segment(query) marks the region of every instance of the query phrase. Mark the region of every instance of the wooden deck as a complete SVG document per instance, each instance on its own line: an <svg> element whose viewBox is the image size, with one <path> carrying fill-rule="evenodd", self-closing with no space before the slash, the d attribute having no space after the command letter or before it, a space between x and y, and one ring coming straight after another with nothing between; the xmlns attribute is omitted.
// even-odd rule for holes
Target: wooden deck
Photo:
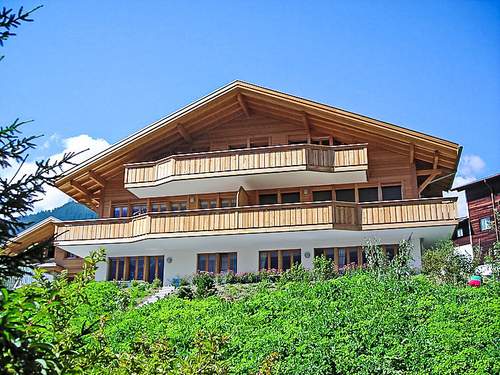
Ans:
<svg viewBox="0 0 500 375"><path fill-rule="evenodd" d="M366 170L368 165L367 144L362 144L335 146L327 146L307 144L262 147L175 155L153 162L125 164L125 187L156 183L177 177L182 178L224 175L229 174L268 173L278 170L286 170L292 168L300 168L307 170L330 172L336 172Z"/></svg>
<svg viewBox="0 0 500 375"><path fill-rule="evenodd" d="M414 200L365 203L359 204L343 202L323 202L301 203L193 210L145 214L132 218L63 222L56 224L56 242L77 241L132 239L140 237L187 236L254 233L324 229L366 230L400 228L419 226L454 225L456 218L456 198L431 198Z"/></svg>

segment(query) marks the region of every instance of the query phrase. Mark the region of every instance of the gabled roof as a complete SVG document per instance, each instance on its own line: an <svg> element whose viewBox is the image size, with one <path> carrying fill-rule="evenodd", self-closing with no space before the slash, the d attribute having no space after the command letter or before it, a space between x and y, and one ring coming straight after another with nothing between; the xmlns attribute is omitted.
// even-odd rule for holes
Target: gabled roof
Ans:
<svg viewBox="0 0 500 375"><path fill-rule="evenodd" d="M499 181L500 179L500 173L497 173L497 174L486 177L460 186L453 189L451 190L457 191L461 191L471 189L480 185L485 184L487 185L495 182L495 183Z"/></svg>
<svg viewBox="0 0 500 375"><path fill-rule="evenodd" d="M456 169L460 153L461 147L456 143L358 114L241 81L235 81L153 123L113 145L106 150L64 173L55 183L58 188L79 201L91 206L97 203L96 193L104 186L107 179L123 171L123 164L134 161L141 161L147 143L147 150L158 148L165 148L177 142L186 142L210 129L238 118L250 117L255 113L284 120L291 123L304 124L306 121L309 127L331 132L347 132L367 141L382 144L393 151L405 154L413 152L414 158L432 164L438 155L438 167L453 173ZM88 196L94 197L89 201Z"/></svg>

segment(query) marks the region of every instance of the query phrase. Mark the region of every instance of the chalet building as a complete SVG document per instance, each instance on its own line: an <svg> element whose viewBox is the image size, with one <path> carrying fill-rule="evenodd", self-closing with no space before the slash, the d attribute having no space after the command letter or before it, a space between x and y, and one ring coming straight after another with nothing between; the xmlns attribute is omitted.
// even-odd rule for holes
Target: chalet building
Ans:
<svg viewBox="0 0 500 375"><path fill-rule="evenodd" d="M390 257L397 253L397 244L403 239L410 239L414 246L413 265L418 268L421 263L421 249L437 240L450 237L457 223L455 198L442 198L442 192L451 188L462 147L452 142L336 108L240 81L235 81L137 132L65 173L56 181L59 189L97 212L100 219L72 221L49 220L20 235L12 246L16 251L49 235L56 234L54 266L64 268L71 262L99 247L107 249L107 262L98 269L97 278L103 280L152 280L158 277L165 282L200 271L219 272L245 272L269 269L285 270L298 262L311 269L314 256L327 255L341 268L348 264L361 265L365 258L360 246L369 238L378 239Z"/></svg>
<svg viewBox="0 0 500 375"><path fill-rule="evenodd" d="M478 246L484 251L490 248L495 242L500 240L497 219L495 212L500 210L500 173L496 175L479 180L459 187L453 190L460 191L465 191L469 213L469 217L460 222L455 231L452 238L457 246L462 247L467 247Z"/></svg>

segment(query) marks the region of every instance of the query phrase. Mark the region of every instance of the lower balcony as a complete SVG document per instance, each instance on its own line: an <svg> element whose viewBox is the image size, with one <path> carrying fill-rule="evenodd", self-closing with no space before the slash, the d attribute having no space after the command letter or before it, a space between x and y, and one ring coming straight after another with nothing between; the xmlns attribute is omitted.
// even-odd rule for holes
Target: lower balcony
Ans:
<svg viewBox="0 0 500 375"><path fill-rule="evenodd" d="M127 243L156 238L208 237L225 235L264 234L274 233L327 230L348 231L364 231L390 230L404 228L435 227L445 226L452 228L456 225L456 198L429 198L408 200L365 203L331 202L315 202L208 209L201 209L176 212L149 213L130 218L116 219L100 219L88 221L77 221L57 222L55 226L56 242L57 246L74 245L120 243Z"/></svg>

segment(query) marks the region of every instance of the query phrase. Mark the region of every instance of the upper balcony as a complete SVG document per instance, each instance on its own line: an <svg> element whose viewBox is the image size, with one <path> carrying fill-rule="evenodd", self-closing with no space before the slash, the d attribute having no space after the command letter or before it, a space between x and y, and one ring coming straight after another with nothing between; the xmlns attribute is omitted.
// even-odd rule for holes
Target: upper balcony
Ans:
<svg viewBox="0 0 500 375"><path fill-rule="evenodd" d="M236 191L241 186L248 190L280 188L298 186L307 180L309 185L360 183L367 181L368 159L366 144L331 146L304 144L285 145L174 155L157 161L125 164L125 187L139 198L220 192L225 191Z"/></svg>

